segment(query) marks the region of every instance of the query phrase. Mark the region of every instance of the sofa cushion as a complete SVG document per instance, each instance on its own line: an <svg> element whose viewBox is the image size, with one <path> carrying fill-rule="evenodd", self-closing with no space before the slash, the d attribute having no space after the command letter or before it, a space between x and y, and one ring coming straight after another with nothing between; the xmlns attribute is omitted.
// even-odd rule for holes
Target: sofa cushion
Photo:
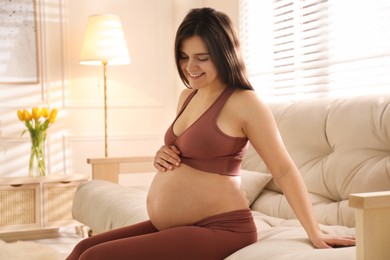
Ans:
<svg viewBox="0 0 390 260"><path fill-rule="evenodd" d="M389 190L390 183L390 97L382 96L368 96L366 97L342 98L327 98L302 101L294 103L269 104L274 116L284 142L288 151L301 173L308 188L317 218L322 224L333 225L345 225L351 227L355 225L353 209L348 207L348 194L355 193ZM253 204L251 208L273 216L288 219L295 217L285 198L278 187L271 181ZM243 160L243 169L264 172L268 172L266 165L259 159L254 149L250 147Z"/></svg>
<svg viewBox="0 0 390 260"><path fill-rule="evenodd" d="M257 260L261 259L284 260L298 260L307 259L326 260L331 259L356 260L356 248L352 247L338 248L333 250L329 249L317 249L313 250L313 246L308 238L304 229L300 224L298 220L294 219L287 220L268 216L259 212L252 211L255 222L257 228L258 238L257 242L238 251L226 258L226 260ZM353 237L355 233L355 229L341 226L334 226L320 225L321 230L325 233L330 233L348 237Z"/></svg>
<svg viewBox="0 0 390 260"><path fill-rule="evenodd" d="M264 173L242 169L241 172L241 183L242 189L248 201L248 205L251 206L252 204L262 191L265 186L269 183L272 178L272 175L268 173Z"/></svg>

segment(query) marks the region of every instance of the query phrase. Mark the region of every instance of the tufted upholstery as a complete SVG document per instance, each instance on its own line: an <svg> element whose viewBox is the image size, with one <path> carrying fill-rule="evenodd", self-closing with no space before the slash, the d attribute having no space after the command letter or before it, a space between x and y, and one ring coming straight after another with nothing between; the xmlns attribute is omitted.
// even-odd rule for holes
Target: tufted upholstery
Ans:
<svg viewBox="0 0 390 260"><path fill-rule="evenodd" d="M302 174L306 183L320 223L330 225L341 225L351 227L355 225L353 209L348 207L348 196L352 193L387 190L390 188L390 97L358 97L347 99L324 99L285 104L270 104L271 108L285 144L289 152ZM294 217L292 210L278 188L271 182L253 204L251 209L276 217L289 219ZM263 172L267 171L266 166L259 159L254 149L250 148L244 159L243 168Z"/></svg>

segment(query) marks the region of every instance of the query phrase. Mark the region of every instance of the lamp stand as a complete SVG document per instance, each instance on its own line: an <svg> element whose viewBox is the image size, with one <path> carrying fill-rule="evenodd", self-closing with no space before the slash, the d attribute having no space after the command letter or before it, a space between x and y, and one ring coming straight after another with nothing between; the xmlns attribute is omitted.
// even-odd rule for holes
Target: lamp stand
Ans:
<svg viewBox="0 0 390 260"><path fill-rule="evenodd" d="M106 75L107 65L107 61L102 61L103 66L104 82L104 124L105 136L104 134L105 142L105 157L108 157L108 149L107 130L107 79Z"/></svg>

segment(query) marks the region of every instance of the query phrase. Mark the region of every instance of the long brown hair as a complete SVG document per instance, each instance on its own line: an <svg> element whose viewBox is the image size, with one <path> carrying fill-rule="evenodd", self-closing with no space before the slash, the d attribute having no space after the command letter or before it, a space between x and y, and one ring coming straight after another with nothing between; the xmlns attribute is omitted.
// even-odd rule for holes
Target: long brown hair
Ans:
<svg viewBox="0 0 390 260"><path fill-rule="evenodd" d="M177 31L175 41L175 59L177 68L181 79L186 86L190 88L189 82L180 67L181 51L182 41L196 35L202 38L208 49L211 58L221 78L229 87L233 87L253 90L246 73L246 68L241 55L239 41L231 20L226 14L211 8L198 8L190 10L181 23Z"/></svg>

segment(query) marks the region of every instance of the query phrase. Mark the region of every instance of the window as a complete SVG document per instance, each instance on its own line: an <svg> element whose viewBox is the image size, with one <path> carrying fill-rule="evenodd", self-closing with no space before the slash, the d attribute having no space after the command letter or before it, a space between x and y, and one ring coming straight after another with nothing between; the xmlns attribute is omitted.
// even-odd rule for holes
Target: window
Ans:
<svg viewBox="0 0 390 260"><path fill-rule="evenodd" d="M244 55L250 79L258 93L269 100L295 100L327 96L363 95L383 93L390 94L390 0L276 0L272 1L240 0L240 36Z"/></svg>

